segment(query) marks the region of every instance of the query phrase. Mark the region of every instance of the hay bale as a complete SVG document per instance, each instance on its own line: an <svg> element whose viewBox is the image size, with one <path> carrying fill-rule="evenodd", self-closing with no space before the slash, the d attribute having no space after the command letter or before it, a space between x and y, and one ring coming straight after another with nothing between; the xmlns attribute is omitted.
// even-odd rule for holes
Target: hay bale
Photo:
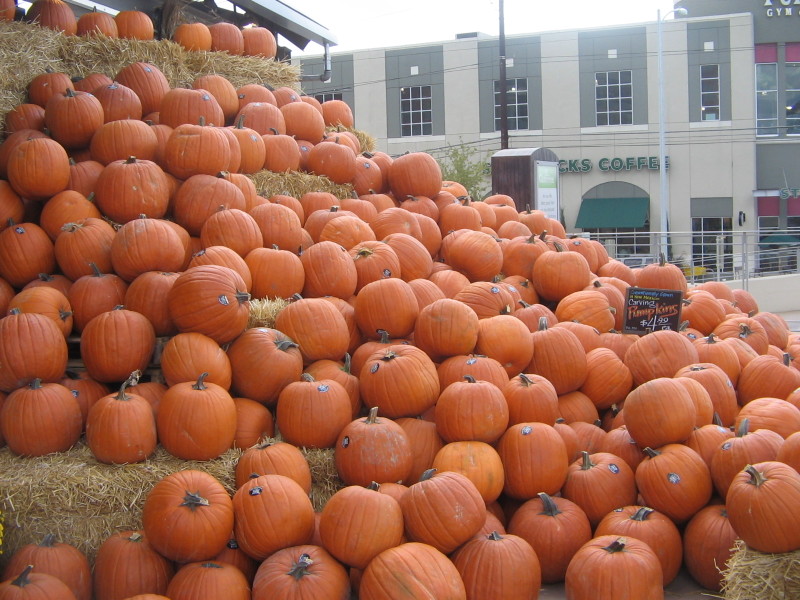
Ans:
<svg viewBox="0 0 800 600"><path fill-rule="evenodd" d="M113 78L124 66L137 61L150 62L161 70L172 87L189 87L192 81L201 75L216 74L225 76L236 87L249 83L265 84L275 87L299 87L299 68L288 63L260 57L233 56L225 52L189 52L170 40L145 41L124 39L113 39L103 36L65 36L61 33L37 25L19 22L0 22L0 119L13 107L27 100L27 85L33 78L49 69L66 73L73 77L82 77L94 72L103 73Z"/></svg>
<svg viewBox="0 0 800 600"><path fill-rule="evenodd" d="M727 564L727 568L723 571L722 592L726 600L795 600L800 598L800 550L778 554L767 554L750 549L743 541L737 539L734 552Z"/></svg>
<svg viewBox="0 0 800 600"><path fill-rule="evenodd" d="M326 177L298 171L281 173L263 170L250 176L259 195L267 198L278 194L289 195L299 199L304 193L317 191L330 192L340 199L353 196L353 187L348 184L336 184Z"/></svg>
<svg viewBox="0 0 800 600"><path fill-rule="evenodd" d="M151 458L141 463L122 465L109 465L98 462L84 443L79 443L67 452L50 454L42 457L19 457L6 448L0 449L0 509L5 515L4 553L0 558L6 559L24 544L39 542L47 533L52 533L61 541L73 544L87 554L91 562L101 543L115 531L141 528L141 511L148 492L163 477L179 470L196 469L208 472L219 480L229 492L233 493L235 467L242 450L230 450L217 459L208 461L188 461L176 458L160 446Z"/></svg>
<svg viewBox="0 0 800 600"><path fill-rule="evenodd" d="M275 320L280 311L289 304L289 300L279 299L255 299L250 301L250 307L247 328L261 327L270 328L274 328Z"/></svg>

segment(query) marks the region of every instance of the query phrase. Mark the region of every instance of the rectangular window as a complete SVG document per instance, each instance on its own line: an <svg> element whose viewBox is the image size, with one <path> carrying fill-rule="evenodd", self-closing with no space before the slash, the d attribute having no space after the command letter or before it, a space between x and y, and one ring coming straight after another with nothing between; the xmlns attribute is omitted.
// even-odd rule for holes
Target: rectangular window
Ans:
<svg viewBox="0 0 800 600"><path fill-rule="evenodd" d="M778 99L777 76L777 63L757 63L756 68L756 127L758 136L778 136Z"/></svg>
<svg viewBox="0 0 800 600"><path fill-rule="evenodd" d="M526 78L515 78L506 80L507 126L508 130L525 130L529 129L528 112L528 83ZM501 109L500 105L502 100L500 86L500 81L494 81L494 115L495 131L501 130Z"/></svg>
<svg viewBox="0 0 800 600"><path fill-rule="evenodd" d="M701 65L700 69L701 79L701 120L720 120L720 88L719 65L713 64L711 65Z"/></svg>
<svg viewBox="0 0 800 600"><path fill-rule="evenodd" d="M632 124L632 71L617 71L599 72L595 74L596 126Z"/></svg>
<svg viewBox="0 0 800 600"><path fill-rule="evenodd" d="M732 219L728 217L692 217L692 267L701 267L713 272L732 271Z"/></svg>
<svg viewBox="0 0 800 600"><path fill-rule="evenodd" d="M401 88L400 92L401 96L400 108L401 136L406 137L426 135L432 135L432 86L410 86Z"/></svg>
<svg viewBox="0 0 800 600"><path fill-rule="evenodd" d="M793 62L785 64L786 82L786 123L788 135L800 135L800 62Z"/></svg>
<svg viewBox="0 0 800 600"><path fill-rule="evenodd" d="M340 92L323 92L314 94L314 98L321 103L330 100L343 100L343 94Z"/></svg>

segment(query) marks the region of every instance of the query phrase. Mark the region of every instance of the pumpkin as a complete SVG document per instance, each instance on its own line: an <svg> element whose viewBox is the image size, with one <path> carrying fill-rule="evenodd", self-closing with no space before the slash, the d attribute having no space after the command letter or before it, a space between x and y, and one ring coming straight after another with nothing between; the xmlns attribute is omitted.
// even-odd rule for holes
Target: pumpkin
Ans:
<svg viewBox="0 0 800 600"><path fill-rule="evenodd" d="M200 265L188 269L179 276L168 293L167 299L169 314L180 332L195 332L204 334L221 344L231 341L244 331L248 321L250 294L246 292L246 285L237 272L227 267L216 265Z"/></svg>
<svg viewBox="0 0 800 600"><path fill-rule="evenodd" d="M178 332L168 312L167 296L170 289L177 279L179 273L159 271L147 271L137 276L130 284L124 292L124 305L130 310L143 314L152 324L157 337L173 335Z"/></svg>
<svg viewBox="0 0 800 600"><path fill-rule="evenodd" d="M233 497L233 507L235 515L234 535L242 550L254 559L261 561L280 549L307 543L314 532L314 510L307 494L297 482L285 476L277 474L265 474L245 482L236 492Z"/></svg>
<svg viewBox="0 0 800 600"><path fill-rule="evenodd" d="M100 314L111 310L115 307L123 304L128 285L123 279L112 273L102 273L93 262L89 264L94 274L80 276L69 289L67 296L73 311L73 323L76 331L83 331L87 323Z"/></svg>
<svg viewBox="0 0 800 600"><path fill-rule="evenodd" d="M22 313L15 311L0 320L0 391L10 392L29 384L36 379L46 382L58 382L66 371L67 359L67 342L58 326L48 317L34 313Z"/></svg>
<svg viewBox="0 0 800 600"><path fill-rule="evenodd" d="M76 399L67 388L57 383L42 383L40 379L35 379L26 386L17 388L6 397L0 409L0 432L10 450L16 454L24 456L41 456L55 452L62 452L71 448L80 438L82 423L81 411Z"/></svg>
<svg viewBox="0 0 800 600"><path fill-rule="evenodd" d="M108 600L126 598L145 593L162 594L166 592L167 586L174 573L174 568L171 562L162 556L152 547L143 531L128 530L112 533L98 548L94 563L94 592L97 600Z"/></svg>
<svg viewBox="0 0 800 600"><path fill-rule="evenodd" d="M724 504L712 504L698 511L685 527L683 536L684 563L691 577L706 589L720 591L723 580L723 573L732 554L738 537L731 524Z"/></svg>
<svg viewBox="0 0 800 600"><path fill-rule="evenodd" d="M501 389L487 381L478 381L470 375L466 375L463 381L451 383L441 393L436 403L435 420L439 434L445 442L465 441L496 442L508 427L508 405Z"/></svg>
<svg viewBox="0 0 800 600"><path fill-rule="evenodd" d="M231 161L231 145L222 127L207 126L200 124L183 123L175 126L167 139L163 153L163 160L165 164L165 170L179 179L185 180L194 175L200 174L215 175L221 171L229 169Z"/></svg>
<svg viewBox="0 0 800 600"><path fill-rule="evenodd" d="M347 565L362 569L366 567L372 559L382 551L400 544L403 537L403 513L397 500L390 495L378 493L377 489L366 488L359 486L347 486L335 492L326 503L320 515L319 524L319 536L325 548L335 557Z"/></svg>
<svg viewBox="0 0 800 600"><path fill-rule="evenodd" d="M29 564L17 575L13 575L8 579L0 583L0 598L63 598L67 600L72 600L75 596L70 588L63 582L55 576L44 573L32 573L34 566Z"/></svg>
<svg viewBox="0 0 800 600"><path fill-rule="evenodd" d="M23 103L16 106L6 113L5 120L5 129L9 133L24 129L30 129L43 131L45 127L45 115L43 107L33 103Z"/></svg>
<svg viewBox="0 0 800 600"><path fill-rule="evenodd" d="M242 55L244 52L244 41L241 29L232 23L224 22L217 22L208 26L211 36L211 51L225 51L232 55Z"/></svg>
<svg viewBox="0 0 800 600"><path fill-rule="evenodd" d="M539 492L555 494L563 485L566 480L568 469L568 460L566 447L562 438L551 425L532 423L519 423L508 428L497 443L497 450L501 457L505 470L505 478L504 493L514 498L525 500L535 497Z"/></svg>
<svg viewBox="0 0 800 600"><path fill-rule="evenodd" d="M177 230L165 220L143 217L127 222L118 229L111 246L111 261L115 273L129 283L144 272L151 271L176 272L182 270L185 257L185 247Z"/></svg>
<svg viewBox="0 0 800 600"><path fill-rule="evenodd" d="M443 448L444 443L439 434L433 421L412 417L402 417L395 421L403 430L409 439L412 457L412 465L410 473L403 481L408 484L418 481L424 472L432 467L437 454ZM476 483L480 491L486 491L486 489ZM387 492L385 484L380 491ZM486 473L487 477L491 477L491 473Z"/></svg>
<svg viewBox="0 0 800 600"><path fill-rule="evenodd" d="M633 537L625 537L614 535L602 535L594 538L582 546L574 555L567 569L565 577L565 590L569 598L576 600L586 600L600 598L658 600L664 597L662 583L663 577L659 560L648 544Z"/></svg>
<svg viewBox="0 0 800 600"><path fill-rule="evenodd" d="M13 146L7 160L7 179L14 190L22 197L32 199L41 199L48 198L66 189L69 182L69 159L66 151L60 143L49 137L30 137Z"/></svg>
<svg viewBox="0 0 800 600"><path fill-rule="evenodd" d="M242 28L242 32L244 44L244 50L243 52L245 56L258 56L266 58L274 58L277 53L277 42L273 33L265 27L253 26Z"/></svg>
<svg viewBox="0 0 800 600"><path fill-rule="evenodd" d="M152 20L145 12L138 10L123 10L116 14L114 18L117 28L119 38L146 41L154 39L154 25Z"/></svg>
<svg viewBox="0 0 800 600"><path fill-rule="evenodd" d="M96 131L105 122L102 104L93 94L67 89L66 94L55 94L49 98L45 107L45 124L52 138L68 149L77 149L87 147Z"/></svg>
<svg viewBox="0 0 800 600"><path fill-rule="evenodd" d="M688 288L686 278L679 266L667 262L664 254L659 254L659 260L636 270L636 285L643 288L668 289L680 291L685 294Z"/></svg>
<svg viewBox="0 0 800 600"><path fill-rule="evenodd" d="M89 409L102 397L108 395L111 391L108 386L89 377L85 371L73 371L67 370L59 383L69 389L74 397L77 399L81 410L82 419L84 428Z"/></svg>
<svg viewBox="0 0 800 600"><path fill-rule="evenodd" d="M73 545L56 541L56 537L52 534L47 534L41 542L37 544L33 543L27 544L16 550L6 565L3 572L3 580L10 580L17 574L23 571L27 565L34 565L33 573L42 573L51 575L65 583L73 593L77 600L92 600L92 579L91 568L85 554Z"/></svg>
<svg viewBox="0 0 800 600"><path fill-rule="evenodd" d="M189 562L209 559L219 553L225 546L233 529L234 515L233 504L229 494L218 480L211 475L202 471L187 469L163 477L148 493L142 509L142 519L145 534L152 547L165 557L178 562Z"/></svg>
<svg viewBox="0 0 800 600"><path fill-rule="evenodd" d="M735 436L724 440L715 448L711 455L711 461L709 466L716 492L721 498L725 498L731 483L738 473L748 465L761 462L777 460L778 453L784 442L783 437L774 431L767 429L750 430L748 418L744 418L738 425Z"/></svg>
<svg viewBox="0 0 800 600"><path fill-rule="evenodd" d="M29 7L25 15L25 20L56 31L60 31L66 35L76 35L77 31L77 20L70 5L60 0L35 0Z"/></svg>
<svg viewBox="0 0 800 600"><path fill-rule="evenodd" d="M331 379L317 380L307 373L303 373L300 380L288 384L280 393L277 404L276 417L283 440L300 447L315 448L331 448L335 444L340 432L352 419L353 410L349 395L343 385Z"/></svg>
<svg viewBox="0 0 800 600"><path fill-rule="evenodd" d="M542 582L548 584L563 581L570 561L577 551L592 538L592 529L588 519L582 509L574 503L561 497L552 497L542 491L523 504L514 512L509 521L508 532L524 539L530 544L539 559Z"/></svg>
<svg viewBox="0 0 800 600"><path fill-rule="evenodd" d="M109 163L99 176L95 184L95 196L98 208L109 218L120 223L128 223L143 214L156 219L163 217L167 213L170 197L166 176L162 170L156 163L131 156L124 160L115 160Z"/></svg>
<svg viewBox="0 0 800 600"><path fill-rule="evenodd" d="M211 560L197 562L193 562L183 566L170 581L166 591L167 596L174 600L189 600L203 594L208 594L214 597L224 597L233 600L250 600L250 591L248 582L241 570L232 564Z"/></svg>
<svg viewBox="0 0 800 600"><path fill-rule="evenodd" d="M65 294L54 287L42 286L35 286L22 290L12 298L8 304L8 310L17 310L22 313L36 313L44 315L53 320L67 339L72 331L73 321L71 308Z"/></svg>
<svg viewBox="0 0 800 600"><path fill-rule="evenodd" d="M547 378L552 383L559 395L574 391L581 387L586 379L588 367L586 354L579 340L575 334L564 328L548 327L546 317L540 317L537 331L533 332L531 339L533 347L533 355L531 361L524 372L541 375Z"/></svg>
<svg viewBox="0 0 800 600"><path fill-rule="evenodd" d="M121 385L118 393L104 396L96 401L88 412L86 423L86 441L96 459L100 462L108 464L121 464L141 462L148 458L155 450L157 442L155 419L149 402L140 396L126 393L126 387L138 379L138 373L133 373L129 379Z"/></svg>
<svg viewBox="0 0 800 600"><path fill-rule="evenodd" d="M699 362L699 356L693 343L676 331L668 330L660 330L642 336L629 347L624 356L624 362L630 370L633 377L634 385L639 385L651 379L672 377L678 370L688 365Z"/></svg>
<svg viewBox="0 0 800 600"><path fill-rule="evenodd" d="M681 444L668 444L656 450L645 448L646 458L636 467L635 480L640 494L646 504L663 513L677 523L688 521L695 513L708 503L711 496L713 486L709 470L702 458L692 449Z"/></svg>
<svg viewBox="0 0 800 600"><path fill-rule="evenodd" d="M794 505L800 498L800 476L791 466L775 461L767 461L747 466L737 474L730 486L726 498L726 505L730 522L739 537L752 549L767 553L791 552L800 547L800 534L796 524L798 517L796 512L787 511L782 507Z"/></svg>
<svg viewBox="0 0 800 600"><path fill-rule="evenodd" d="M160 363L163 375L167 384L171 386L181 382L195 382L198 373L208 372L207 382L215 383L226 389L230 389L231 381L231 368L229 359L218 343L207 336L199 333L181 333L174 336L167 341L162 350Z"/></svg>
<svg viewBox="0 0 800 600"><path fill-rule="evenodd" d="M717 414L722 425L731 426L740 410L736 400L736 394L733 384L722 368L712 363L702 362L686 366L676 372L675 377L693 379L702 385L708 393L713 407L713 412Z"/></svg>
<svg viewBox="0 0 800 600"><path fill-rule="evenodd" d="M440 393L452 383L464 380L464 376L471 376L478 380L489 381L502 390L509 380L507 372L497 360L476 354L468 355L454 355L442 361L437 368L440 386Z"/></svg>
<svg viewBox="0 0 800 600"><path fill-rule="evenodd" d="M211 50L212 42L212 35L207 24L200 22L194 23L181 23L175 29L172 35L172 40L188 51L207 51Z"/></svg>
<svg viewBox="0 0 800 600"><path fill-rule="evenodd" d="M784 398L800 386L800 371L792 365L790 353L782 353L781 359L768 355L762 355L755 358L742 368L737 382L736 391L739 404L744 405L754 399L766 397Z"/></svg>
<svg viewBox="0 0 800 600"><path fill-rule="evenodd" d="M434 457L430 466L440 472L449 471L461 473L473 482L484 500L488 504L496 500L502 491L504 483L504 468L499 455L495 449L487 443L478 441L459 441L446 444L440 448Z"/></svg>
<svg viewBox="0 0 800 600"><path fill-rule="evenodd" d="M216 384L204 381L209 373L201 373L195 382L181 382L170 387L161 399L156 422L159 440L166 450L175 456L187 460L210 460L220 456L231 447L236 430L236 407L230 394L223 388Z"/></svg>
<svg viewBox="0 0 800 600"><path fill-rule="evenodd" d="M413 466L410 440L404 429L387 417L378 417L378 407L373 407L366 418L353 420L342 429L334 447L334 463L340 478L347 485L368 485L374 481L378 483L407 480Z"/></svg>
<svg viewBox="0 0 800 600"><path fill-rule="evenodd" d="M299 380L303 370L303 359L297 344L280 330L257 327L248 329L233 341L227 352L231 365L233 389L239 394L269 406L275 404L282 389L290 383Z"/></svg>
<svg viewBox="0 0 800 600"><path fill-rule="evenodd" d="M225 123L225 116L222 108L217 100L209 91L202 89L172 88L163 96L159 110L159 122L175 129L181 125L188 124L196 124L202 120L202 124L215 127L223 127Z"/></svg>
<svg viewBox="0 0 800 600"><path fill-rule="evenodd" d="M381 413L391 418L419 415L436 403L440 390L440 384L434 363L421 349L409 345L394 344L375 352L367 359L360 372L361 393L364 404L370 408L380 407Z"/></svg>
<svg viewBox="0 0 800 600"><path fill-rule="evenodd" d="M634 481L634 473L627 463L615 455L602 452L591 453L583 451L580 458L569 466L567 477L562 490L563 497L575 502L583 509L593 526L597 525L610 510L631 504L636 501L636 487Z"/></svg>
<svg viewBox="0 0 800 600"><path fill-rule="evenodd" d="M88 373L93 379L103 382L114 382L123 381L134 371L144 371L150 363L155 346L155 333L153 327L145 316L120 306L113 310L102 313L91 319L83 329L80 342L81 356Z"/></svg>
<svg viewBox="0 0 800 600"><path fill-rule="evenodd" d="M311 473L309 465L304 455L297 447L283 441L266 441L245 450L237 462L235 469L235 483L237 490L249 480L267 474L274 474L283 475L292 479L308 494L311 490Z"/></svg>
<svg viewBox="0 0 800 600"><path fill-rule="evenodd" d="M303 360L308 363L321 359L340 359L348 351L349 337L348 328L343 316L333 304L321 298L302 298L290 304L278 313L274 326L299 344Z"/></svg>
<svg viewBox="0 0 800 600"><path fill-rule="evenodd" d="M257 571L253 582L252 595L253 600L267 600L277 594L286 600L302 600L306 598L330 598L334 600L343 600L350 597L350 580L344 567L321 546L307 544L280 549L262 562Z"/></svg>
<svg viewBox="0 0 800 600"><path fill-rule="evenodd" d="M669 443L680 443L687 439L695 426L696 416L696 408L687 390L675 379L662 377L650 380L633 389L625 398L625 424L629 432L640 448L649 447L657 448Z"/></svg>

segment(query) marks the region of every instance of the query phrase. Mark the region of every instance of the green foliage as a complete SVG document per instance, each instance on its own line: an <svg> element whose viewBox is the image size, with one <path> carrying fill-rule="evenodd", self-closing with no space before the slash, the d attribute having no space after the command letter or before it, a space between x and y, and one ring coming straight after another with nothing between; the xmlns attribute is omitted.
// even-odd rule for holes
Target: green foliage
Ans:
<svg viewBox="0 0 800 600"><path fill-rule="evenodd" d="M454 181L463 185L468 191L472 199L479 200L485 196L490 188L489 176L490 172L490 164L487 157L482 157L474 146L462 142L458 145L449 146L441 152L437 159L442 170L443 179L447 181Z"/></svg>

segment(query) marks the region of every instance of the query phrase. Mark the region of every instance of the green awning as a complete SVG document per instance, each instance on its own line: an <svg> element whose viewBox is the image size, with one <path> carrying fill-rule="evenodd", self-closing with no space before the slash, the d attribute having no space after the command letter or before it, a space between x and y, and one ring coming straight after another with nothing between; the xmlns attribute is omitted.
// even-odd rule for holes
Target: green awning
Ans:
<svg viewBox="0 0 800 600"><path fill-rule="evenodd" d="M772 245L779 246L793 245L800 244L800 239L796 236L788 234L771 234L764 237L759 241L759 245L764 246Z"/></svg>
<svg viewBox="0 0 800 600"><path fill-rule="evenodd" d="M604 198L602 199L586 199L582 201L576 223L577 228L586 229L629 228L644 227L649 215L649 198Z"/></svg>

